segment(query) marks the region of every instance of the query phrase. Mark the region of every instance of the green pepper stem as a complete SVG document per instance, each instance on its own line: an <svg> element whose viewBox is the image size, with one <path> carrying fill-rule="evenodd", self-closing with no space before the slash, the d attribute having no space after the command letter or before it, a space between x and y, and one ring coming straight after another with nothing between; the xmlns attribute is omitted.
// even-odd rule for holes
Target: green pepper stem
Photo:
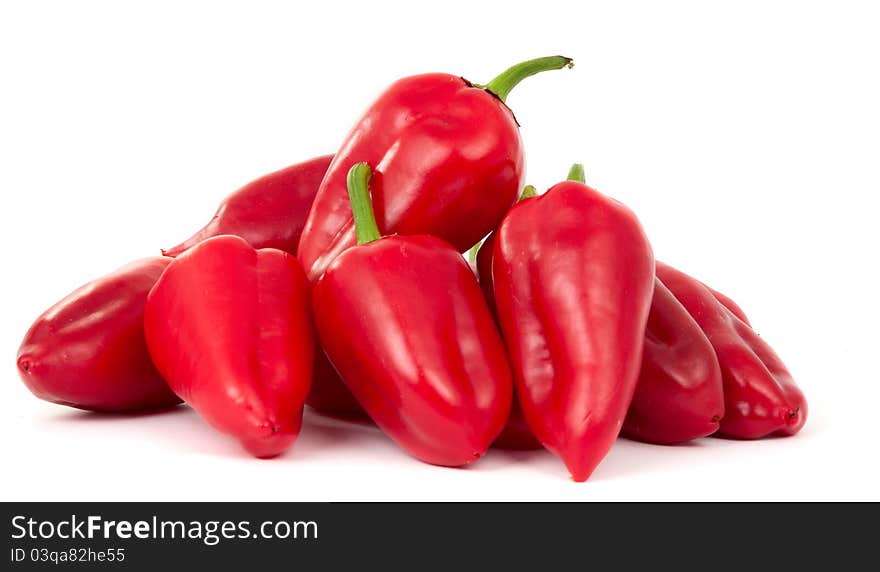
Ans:
<svg viewBox="0 0 880 572"><path fill-rule="evenodd" d="M526 185L520 195L517 202L521 201L528 198L535 197L537 193L535 187L531 185Z"/></svg>
<svg viewBox="0 0 880 572"><path fill-rule="evenodd" d="M372 174L370 166L365 161L351 166L347 176L347 184L358 244L362 245L381 238L381 234L378 228L376 221L369 189L369 184Z"/></svg>
<svg viewBox="0 0 880 572"><path fill-rule="evenodd" d="M504 102L512 89L524 79L541 72L560 69L566 67L570 68L574 65L572 59L564 56L551 56L529 60L512 66L493 79L487 84L478 86L488 90Z"/></svg>
<svg viewBox="0 0 880 572"><path fill-rule="evenodd" d="M470 263L474 263L476 261L478 253L484 242L485 238L479 241L468 251L467 258Z"/></svg>
<svg viewBox="0 0 880 572"><path fill-rule="evenodd" d="M571 168L568 174L567 180L576 182L585 183L585 174L583 164L575 163Z"/></svg>

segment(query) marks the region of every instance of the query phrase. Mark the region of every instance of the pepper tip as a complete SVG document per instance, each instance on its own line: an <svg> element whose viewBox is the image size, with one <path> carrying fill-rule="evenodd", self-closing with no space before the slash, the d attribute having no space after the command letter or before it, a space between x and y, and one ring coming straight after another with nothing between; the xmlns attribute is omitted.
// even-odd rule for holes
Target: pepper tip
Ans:
<svg viewBox="0 0 880 572"><path fill-rule="evenodd" d="M33 360L29 355L25 354L20 356L17 361L17 366L21 373L26 375L30 374L33 368Z"/></svg>

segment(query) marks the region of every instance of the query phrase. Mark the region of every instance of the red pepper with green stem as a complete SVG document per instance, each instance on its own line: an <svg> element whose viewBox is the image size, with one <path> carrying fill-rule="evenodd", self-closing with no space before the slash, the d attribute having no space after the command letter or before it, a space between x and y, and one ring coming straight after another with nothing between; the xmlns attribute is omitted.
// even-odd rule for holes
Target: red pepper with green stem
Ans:
<svg viewBox="0 0 880 572"><path fill-rule="evenodd" d="M705 335L685 309L656 278L645 336L640 374L622 431L629 437L653 443L674 444L709 435L717 430L724 408L720 369L714 351ZM510 449L535 449L541 446L530 430L515 399L509 420L494 446ZM494 289L491 274L493 235L488 237L477 253L477 266L481 285L490 307L494 309ZM582 167L576 166L570 174L570 179L585 183ZM520 199L534 196L534 189L527 187Z"/></svg>
<svg viewBox="0 0 880 572"><path fill-rule="evenodd" d="M530 429L544 446L562 458L575 481L585 481L608 452L619 433L634 392L640 368L643 340L653 291L654 261L651 247L638 220L628 208L579 182L570 180L555 185L543 195L525 200L511 208L496 232L492 270L497 311L514 374L517 395Z"/></svg>
<svg viewBox="0 0 880 572"><path fill-rule="evenodd" d="M502 428L510 411L512 384L504 346L471 269L455 248L437 237L422 235L381 236L371 208L368 185L371 170L362 162L351 168L348 183L358 244L337 257L313 286L312 298L317 328L327 355L358 402L386 434L411 455L426 462L446 466L459 466L471 463L483 455Z"/></svg>
<svg viewBox="0 0 880 572"><path fill-rule="evenodd" d="M435 73L403 78L388 88L369 108L347 136L323 180L302 235L298 255L310 279L315 281L334 258L356 242L346 183L347 172L354 163L364 161L376 166L370 187L378 226L383 234L432 234L450 242L462 252L496 227L504 213L515 200L523 174L523 148L516 119L503 101L520 81L539 72L571 66L571 59L556 56L528 61L510 68L482 87L454 75ZM316 360L316 375L307 404L327 414L357 415L360 409L319 351Z"/></svg>
<svg viewBox="0 0 880 572"><path fill-rule="evenodd" d="M298 254L310 280L316 281L336 256L356 244L355 230L349 205L346 184L347 173L353 164L363 161L376 167L371 188L377 224L383 234L430 234L449 242L460 252L467 250L495 227L516 199L523 177L523 147L516 119L505 103L508 94L522 80L537 73L571 66L570 58L555 56L526 61L510 68L484 86L474 84L454 75L435 73L404 78L394 83L370 106L345 139L320 186L301 238Z"/></svg>
<svg viewBox="0 0 880 572"><path fill-rule="evenodd" d="M637 384L624 424L623 433L632 438L657 444L676 444L713 434L718 430L720 420L724 414L724 400L720 367L711 344L699 326L665 286L656 277L644 339L641 367ZM569 177L585 183L584 169L575 169ZM735 304L720 293L712 292L718 297L738 309Z"/></svg>
<svg viewBox="0 0 880 572"><path fill-rule="evenodd" d="M172 259L165 257L151 257L135 261L107 275L83 285L44 312L29 329L18 351L17 362L20 378L37 397L48 401L81 409L105 412L122 412L166 408L180 403L180 399L171 391L150 358L143 333L143 315L148 293Z"/></svg>
<svg viewBox="0 0 880 572"><path fill-rule="evenodd" d="M301 268L292 255L276 249L255 249L239 236L223 235L208 239L191 248L171 262L149 294L144 315L144 331L150 353L157 367L177 395L191 406L213 427L236 438L255 457L270 457L280 454L292 444L300 430L303 405L310 385L314 355L314 336L308 300L309 285Z"/></svg>
<svg viewBox="0 0 880 572"><path fill-rule="evenodd" d="M715 292L694 278L665 264L657 263L657 276L697 322L714 348L722 372L725 409L718 435L742 439L755 439L773 435L787 436L797 433L803 426L807 417L807 402L786 367L768 344L744 321L716 296Z"/></svg>

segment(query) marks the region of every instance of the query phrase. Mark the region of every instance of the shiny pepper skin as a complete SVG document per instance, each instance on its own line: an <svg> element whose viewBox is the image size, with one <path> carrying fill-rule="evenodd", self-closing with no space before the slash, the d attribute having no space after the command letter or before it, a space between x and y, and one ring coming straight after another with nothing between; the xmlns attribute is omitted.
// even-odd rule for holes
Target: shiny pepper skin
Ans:
<svg viewBox="0 0 880 572"><path fill-rule="evenodd" d="M314 355L314 338L308 301L308 284L301 268L293 256L277 249L254 249L242 238L226 235L209 239L193 247L173 261L148 296L144 324L148 347L155 363L174 391L216 429L234 437L255 457L270 457L280 454L292 444L300 430L303 404L310 385Z"/></svg>
<svg viewBox="0 0 880 572"><path fill-rule="evenodd" d="M717 431L724 409L721 373L714 350L699 326L663 284L656 279L646 330L640 374L622 431L628 437L642 441L660 444L675 444L710 435ZM509 421L494 445L500 448L525 450L542 447L529 429L515 399ZM488 237L477 256L477 267L481 285L491 309L495 307L491 270L494 234ZM726 301L738 308L732 301L725 297Z"/></svg>
<svg viewBox="0 0 880 572"><path fill-rule="evenodd" d="M320 184L333 157L326 155L287 167L254 180L225 198L208 224L184 242L163 252L167 256L175 257L195 245L211 237L225 234L240 236L255 248L276 248L295 255L306 219Z"/></svg>
<svg viewBox="0 0 880 572"><path fill-rule="evenodd" d="M328 356L355 397L379 427L414 457L429 463L446 466L462 466L480 458L503 427L511 407L512 384L503 345L471 271L456 249L436 238L423 236L389 237L352 249L337 259L313 288L313 304L320 337Z"/></svg>
<svg viewBox="0 0 880 572"><path fill-rule="evenodd" d="M806 400L783 363L766 342L760 337L705 285L684 273L662 263L657 264L657 276L687 310L699 325L714 348L722 373L725 404L725 413L718 433L723 436L742 439L756 439L771 435L793 435L803 427L808 413Z"/></svg>
<svg viewBox="0 0 880 572"><path fill-rule="evenodd" d="M684 307L659 280L655 280L654 292L645 335L641 369L635 392L624 423L623 433L629 437L643 441L661 444L677 444L716 433L724 413L724 399L721 370L715 352L706 336Z"/></svg>
<svg viewBox="0 0 880 572"><path fill-rule="evenodd" d="M356 241L345 184L347 172L355 162L365 161L378 166L371 187L378 226L383 234L430 234L445 239L461 251L466 250L496 225L515 199L523 174L523 152L521 138L513 115L501 102L483 90L472 86L460 77L446 74L428 74L398 80L367 111L347 137L321 185L301 239L299 257L311 280L317 279L332 260Z"/></svg>
<svg viewBox="0 0 880 572"><path fill-rule="evenodd" d="M163 252L168 256L177 256L193 246L211 237L226 234L240 236L255 248L276 248L295 255L306 220L321 182L332 160L333 155L325 155L299 163L261 177L249 183L223 200L210 222L186 241ZM316 350L312 384L306 403L321 412L338 415L363 416L363 412L327 359L322 349Z"/></svg>
<svg viewBox="0 0 880 572"><path fill-rule="evenodd" d="M656 277L645 335L640 374L622 431L631 438L658 444L675 444L706 436L717 431L724 409L721 373L714 350L699 326L665 286ZM509 449L533 449L542 446L531 433L515 398L510 418L494 446ZM495 238L494 233L485 240L476 257L476 272L490 309L495 313L495 295L491 272ZM723 294L713 291L714 295L727 306L742 314L738 306Z"/></svg>
<svg viewBox="0 0 880 572"><path fill-rule="evenodd" d="M610 449L620 431L633 394L640 369L643 340L653 291L654 261L650 245L635 215L621 204L576 181L566 181L554 186L543 195L522 201L507 213L496 234L492 265L496 307L514 374L517 395L528 425L541 443L564 461L575 481L585 481Z"/></svg>
<svg viewBox="0 0 880 572"><path fill-rule="evenodd" d="M318 334L330 360L362 407L384 432L409 454L428 463L445 466L462 466L481 458L502 428L511 409L512 383L504 346L471 269L453 246L437 238L425 235L380 237L371 213L360 215L370 208L367 187L370 172L367 164L354 165L349 176L359 244L339 256L313 286L312 298Z"/></svg>
<svg viewBox="0 0 880 572"><path fill-rule="evenodd" d="M150 359L143 333L143 315L148 293L172 259L165 257L152 257L135 261L109 274L80 287L43 313L29 329L18 351L17 362L20 378L37 397L48 401L81 409L105 412L119 412L165 408L180 403L180 399L170 390Z"/></svg>
<svg viewBox="0 0 880 572"><path fill-rule="evenodd" d="M380 232L384 235L396 233L401 235L424 234L436 236L448 242L460 252L469 248L493 229L516 199L523 177L523 147L516 119L503 100L515 84L529 75L548 69L558 69L572 63L569 58L553 57L534 60L515 66L482 88L454 75L435 73L406 77L395 82L370 106L345 139L320 186L301 238L298 255L310 281L316 280L336 257L357 242L347 194L346 179L349 170L356 162L367 162L375 168L371 188L374 210Z"/></svg>

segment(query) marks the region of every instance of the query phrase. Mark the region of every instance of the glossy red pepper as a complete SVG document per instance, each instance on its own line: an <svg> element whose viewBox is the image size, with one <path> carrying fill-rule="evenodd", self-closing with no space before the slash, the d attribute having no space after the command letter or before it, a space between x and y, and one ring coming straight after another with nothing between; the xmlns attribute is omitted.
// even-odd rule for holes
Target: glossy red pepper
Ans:
<svg viewBox="0 0 880 572"><path fill-rule="evenodd" d="M638 220L629 209L580 182L571 180L555 185L543 195L525 200L511 208L498 229L493 255L492 270L497 311L513 369L517 394L529 427L543 445L563 459L575 481L586 480L611 447L621 429L640 371L643 340L653 291L654 261L651 248ZM575 178L582 168L574 167L569 178Z"/></svg>
<svg viewBox="0 0 880 572"><path fill-rule="evenodd" d="M524 78L539 72L571 66L571 59L557 56L528 61L508 69L485 86L479 86L453 75L437 73L407 77L395 82L371 105L346 138L321 184L300 241L298 256L311 281L316 280L339 254L357 242L347 194L346 177L353 164L363 161L376 167L371 189L378 227L383 234L429 234L447 241L460 251L465 251L494 228L516 198L523 174L523 147L516 119L504 102L511 89Z"/></svg>
<svg viewBox="0 0 880 572"><path fill-rule="evenodd" d="M653 443L676 444L712 434L717 430L724 408L720 368L712 346L697 324L685 309L656 278L645 336L640 374L622 432L632 438ZM534 449L542 446L530 431L516 399L507 424L493 446L506 449ZM491 234L476 253L476 265L481 286L491 309L495 310L494 289L491 272L495 234ZM526 187L520 200L534 195L534 188ZM717 296L738 309L735 303L716 291ZM574 178L582 183L580 172L575 172Z"/></svg>
<svg viewBox="0 0 880 572"><path fill-rule="evenodd" d="M677 444L716 433L724 413L724 399L721 370L713 348L706 336L684 307L659 280L655 280L654 291L645 336L641 369L637 385L622 431L629 437L648 442L663 444Z"/></svg>
<svg viewBox="0 0 880 572"><path fill-rule="evenodd" d="M500 431L509 414L512 394L512 384L504 347L472 271L456 249L440 239L424 235L380 237L370 205L368 186L370 168L363 162L351 168L349 183L359 246L346 251L333 262L313 287L313 306L320 339L330 359L355 397L379 427L412 456L429 463L446 466L462 466L480 458Z"/></svg>
<svg viewBox="0 0 880 572"><path fill-rule="evenodd" d="M276 248L295 255L306 219L320 184L333 157L326 155L287 167L254 180L225 198L208 224L184 242L163 252L167 256L175 257L195 245L211 237L221 235L234 235L242 237L254 248Z"/></svg>
<svg viewBox="0 0 880 572"><path fill-rule="evenodd" d="M659 281L655 280L654 292L646 330L640 374L622 431L628 437L648 442L662 444L675 444L710 435L717 431L724 411L724 401L720 368L714 350L703 332L684 308ZM500 448L524 450L540 448L540 444L529 429L516 399L508 423L493 445ZM478 260L481 271L481 286L494 306L491 275L491 250L480 249ZM491 235L483 245L489 249L495 242Z"/></svg>
<svg viewBox="0 0 880 572"><path fill-rule="evenodd" d="M149 294L144 317L144 328L150 353L156 365L174 391L216 429L237 438L250 453L258 457L270 457L281 453L292 444L300 430L303 404L310 385L314 355L314 338L308 301L308 282L294 256L276 249L255 249L240 237L226 235L207 239L173 260Z"/></svg>
<svg viewBox="0 0 880 572"><path fill-rule="evenodd" d="M240 236L255 248L276 248L296 255L301 234L319 186L333 157L326 155L296 164L254 180L224 199L209 223L184 242L164 252L167 256L177 256L193 246L211 237L226 234ZM305 403L322 412L337 415L358 416L365 415L327 359L322 349L318 348L315 354L312 385Z"/></svg>
<svg viewBox="0 0 880 572"><path fill-rule="evenodd" d="M17 363L20 377L37 398L81 409L108 412L118 412L169 407L181 402L164 381L150 359L143 333L143 317L147 294L172 259L164 257L152 257L133 262L109 274L80 287L43 313L28 330L18 352Z"/></svg>
<svg viewBox="0 0 880 572"><path fill-rule="evenodd" d="M719 435L743 439L754 439L772 435L793 435L803 427L807 417L807 403L784 364L765 341L755 333L753 329L718 299L711 289L692 277L667 265L657 263L657 276L687 310L703 330L715 350L722 372L725 403L725 414L720 424Z"/></svg>

